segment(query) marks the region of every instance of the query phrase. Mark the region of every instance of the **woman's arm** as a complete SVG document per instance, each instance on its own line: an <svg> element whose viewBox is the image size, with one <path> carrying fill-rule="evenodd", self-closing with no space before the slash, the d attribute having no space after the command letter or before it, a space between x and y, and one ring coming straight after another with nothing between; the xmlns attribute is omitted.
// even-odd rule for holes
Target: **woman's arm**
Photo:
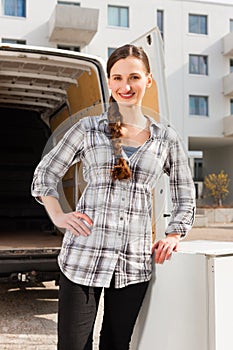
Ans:
<svg viewBox="0 0 233 350"><path fill-rule="evenodd" d="M194 223L196 203L195 188L188 162L188 156L182 143L178 136L172 128L169 128L171 141L170 144L170 148L168 156L164 166L164 170L169 177L171 198L173 206L169 223L165 233L168 234L172 234L176 233L180 234L182 239L188 233Z"/></svg>
<svg viewBox="0 0 233 350"><path fill-rule="evenodd" d="M59 199L58 184L61 180L72 164L74 164L80 161L82 156L84 141L85 134L85 130L80 120L79 122L69 129L68 131L58 143L50 152L45 155L37 166L34 173L31 189L32 196L34 196L39 202L39 198L48 196L53 197Z"/></svg>
<svg viewBox="0 0 233 350"><path fill-rule="evenodd" d="M55 197L49 196L41 196L40 198L44 205L54 225L60 228L67 229L75 235L77 236L81 235L84 236L88 236L91 232L87 225L92 226L92 220L87 216L88 215L73 211L75 212L64 213L61 207L59 201Z"/></svg>
<svg viewBox="0 0 233 350"><path fill-rule="evenodd" d="M178 250L178 245L181 238L184 237L191 228L194 221L195 211L195 189L191 173L189 168L187 155L182 144L174 130L169 129L170 139L170 150L164 166L164 170L170 178L170 190L173 207L171 218L165 233L167 237L155 243L152 248L152 253L156 249L155 262L158 263L162 263L166 260L170 259L172 252Z"/></svg>

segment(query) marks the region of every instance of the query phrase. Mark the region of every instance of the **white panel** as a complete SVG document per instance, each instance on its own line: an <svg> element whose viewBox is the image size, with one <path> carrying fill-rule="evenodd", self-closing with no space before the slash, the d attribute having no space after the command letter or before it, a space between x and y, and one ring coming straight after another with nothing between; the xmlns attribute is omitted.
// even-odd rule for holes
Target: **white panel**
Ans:
<svg viewBox="0 0 233 350"><path fill-rule="evenodd" d="M210 350L233 350L233 320L232 322L233 314L233 256L225 256L223 257L218 257L210 259L209 263L209 267L210 275L209 277L210 289Z"/></svg>
<svg viewBox="0 0 233 350"><path fill-rule="evenodd" d="M158 28L154 27L156 28L153 29L136 40L132 42L135 45L143 47L149 58L152 75L156 82L158 89L158 93L160 116L160 120L164 120L167 122L169 118L168 102L166 81L165 74L165 67L164 58L163 43Z"/></svg>
<svg viewBox="0 0 233 350"><path fill-rule="evenodd" d="M205 255L178 253L174 253L171 261L167 262L163 265L156 265L156 281L155 276L146 297L135 328L130 350L148 350L152 349L165 350L208 350L208 316L207 267L207 260Z"/></svg>

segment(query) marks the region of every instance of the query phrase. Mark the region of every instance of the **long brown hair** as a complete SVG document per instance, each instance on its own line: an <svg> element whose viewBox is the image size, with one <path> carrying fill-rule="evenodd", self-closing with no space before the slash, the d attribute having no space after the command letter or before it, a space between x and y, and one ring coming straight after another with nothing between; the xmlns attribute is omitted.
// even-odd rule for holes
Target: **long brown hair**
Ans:
<svg viewBox="0 0 233 350"><path fill-rule="evenodd" d="M109 103L108 113L109 125L112 143L116 160L115 164L112 170L112 176L113 180L119 179L117 180L129 179L131 176L131 172L126 160L122 156L121 138L122 134L121 130L122 124L122 117L117 103L112 96L110 96ZM144 50L140 47L129 44L126 45L122 46L113 51L108 60L107 65L107 77L110 78L110 73L111 69L116 62L121 59L124 59L130 56L139 59L143 62L147 74L151 73L150 72L150 67L148 58Z"/></svg>

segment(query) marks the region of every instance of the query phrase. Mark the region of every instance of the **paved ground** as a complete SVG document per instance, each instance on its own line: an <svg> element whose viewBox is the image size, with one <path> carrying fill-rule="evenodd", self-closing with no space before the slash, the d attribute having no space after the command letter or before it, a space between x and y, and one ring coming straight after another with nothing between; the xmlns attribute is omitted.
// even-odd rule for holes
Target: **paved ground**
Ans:
<svg viewBox="0 0 233 350"><path fill-rule="evenodd" d="M22 350L26 349L35 350L52 350L56 349L56 333L57 311L57 295L58 289L52 281L43 285L31 287L27 287L26 289L21 289L14 285L7 284L0 285L0 308L1 312L0 325L0 350Z"/></svg>
<svg viewBox="0 0 233 350"><path fill-rule="evenodd" d="M189 233L185 239L186 240L198 240L202 239L209 240L222 241L226 241L233 242L233 223L229 223L227 224L214 224L208 227L198 228L193 228Z"/></svg>
<svg viewBox="0 0 233 350"><path fill-rule="evenodd" d="M52 282L46 282L46 283L34 286L24 288L11 284L4 284L0 285L0 349L3 350L55 350L57 341L57 309L58 287ZM98 326L97 324L94 346L94 350L98 349ZM101 319L101 313L98 318Z"/></svg>
<svg viewBox="0 0 233 350"><path fill-rule="evenodd" d="M57 299L58 293L58 289L52 281L47 283L31 287L20 288L15 285L0 285L0 310L1 315L0 320L0 350L56 350ZM188 240L201 239L214 240L233 241L233 224L222 224L213 226L206 228L193 228L186 239ZM98 348L95 344L95 350Z"/></svg>

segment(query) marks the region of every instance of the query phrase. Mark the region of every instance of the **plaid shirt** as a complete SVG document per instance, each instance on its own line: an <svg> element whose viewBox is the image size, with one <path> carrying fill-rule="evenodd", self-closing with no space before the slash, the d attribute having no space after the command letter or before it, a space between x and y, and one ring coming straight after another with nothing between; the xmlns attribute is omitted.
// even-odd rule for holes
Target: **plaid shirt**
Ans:
<svg viewBox="0 0 233 350"><path fill-rule="evenodd" d="M85 213L94 221L89 237L75 236L68 230L65 234L61 250L58 260L60 268L69 279L79 284L94 286L108 287L115 272L115 287L120 288L130 284L150 280L152 271L152 257L151 253L152 243L152 200L151 191L155 186L157 181L164 172L168 174L170 178L171 195L173 203L173 211L170 222L165 233L178 233L184 236L191 227L194 219L195 205L195 193L193 183L185 152L176 134L172 128L156 122L150 118L150 126L151 136L129 159L123 151L123 156L128 160L132 175L130 180L112 181L111 173L114 163L114 154L108 134L108 124L107 115L83 118L71 128L53 150L48 153L39 164L35 172L32 189L32 195L36 197L43 196L52 196L59 198L57 184L67 171L70 166L76 162L83 161L83 175L87 185L75 209L81 213Z"/></svg>

